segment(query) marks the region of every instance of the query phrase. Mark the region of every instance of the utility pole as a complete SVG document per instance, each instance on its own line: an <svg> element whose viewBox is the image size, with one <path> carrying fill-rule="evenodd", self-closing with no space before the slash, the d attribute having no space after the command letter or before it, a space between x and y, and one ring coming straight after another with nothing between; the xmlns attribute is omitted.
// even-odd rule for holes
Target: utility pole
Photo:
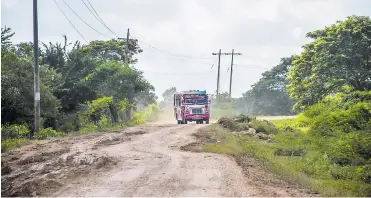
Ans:
<svg viewBox="0 0 371 198"><path fill-rule="evenodd" d="M34 47L34 128L32 136L38 133L40 129L40 92L39 75L39 71L38 56L39 58L38 49L38 25L37 0L33 0L33 21Z"/></svg>
<svg viewBox="0 0 371 198"><path fill-rule="evenodd" d="M129 59L128 55L129 51L129 38L130 34L129 31L129 27L127 30L126 46L126 64L129 65Z"/></svg>
<svg viewBox="0 0 371 198"><path fill-rule="evenodd" d="M233 65L234 55L242 55L242 53L234 53L234 49L232 49L232 51L231 56L232 54L231 61L231 65L230 76L230 80L229 93L229 97L232 98L231 95L232 84L233 72Z"/></svg>
<svg viewBox="0 0 371 198"><path fill-rule="evenodd" d="M233 48L232 53L221 53L221 49L220 48L219 53L212 53L212 55L218 55L218 67L217 84L217 100L219 100L220 92L219 94L220 90L220 63L221 55L232 55L231 69L230 80L230 86L229 93L231 97L231 85L232 81L233 65L233 55L242 55L242 53L234 53L234 49Z"/></svg>
<svg viewBox="0 0 371 198"><path fill-rule="evenodd" d="M129 56L128 58L129 50L129 38L130 34L129 29L128 27L127 32L126 42L125 51L125 62L128 66L129 64ZM120 37L117 39L123 40L124 43L125 38Z"/></svg>
<svg viewBox="0 0 371 198"><path fill-rule="evenodd" d="M220 80L220 64L221 54L221 50L220 48L219 53L212 53L212 55L218 55L218 67L217 82L217 88L216 95L217 101L219 100L219 96Z"/></svg>

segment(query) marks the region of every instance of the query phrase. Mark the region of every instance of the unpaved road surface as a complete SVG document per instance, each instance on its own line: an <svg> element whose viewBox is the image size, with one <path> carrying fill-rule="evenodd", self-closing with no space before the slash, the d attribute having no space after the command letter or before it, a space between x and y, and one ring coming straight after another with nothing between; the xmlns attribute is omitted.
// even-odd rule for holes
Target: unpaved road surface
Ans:
<svg viewBox="0 0 371 198"><path fill-rule="evenodd" d="M88 196L100 197L139 196L307 196L301 191L287 187L273 178L265 176L264 180L254 184L254 180L260 177L248 178L245 170L238 166L234 158L224 155L209 153L182 151L180 147L197 141L192 134L205 125L190 124L186 125L166 124L148 124L141 126L128 128L122 131L113 132L97 133L81 136L64 138L59 140L41 142L35 145L29 145L2 155L2 196L61 196L65 197ZM259 175L266 175L261 169Z"/></svg>

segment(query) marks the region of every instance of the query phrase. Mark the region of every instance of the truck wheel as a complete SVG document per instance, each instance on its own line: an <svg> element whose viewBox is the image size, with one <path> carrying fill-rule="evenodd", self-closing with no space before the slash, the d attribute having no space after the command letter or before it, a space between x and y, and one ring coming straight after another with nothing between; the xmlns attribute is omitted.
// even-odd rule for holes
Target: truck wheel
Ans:
<svg viewBox="0 0 371 198"><path fill-rule="evenodd" d="M209 124L209 120L205 120L205 123L208 124Z"/></svg>
<svg viewBox="0 0 371 198"><path fill-rule="evenodd" d="M201 123L199 124L203 124L203 120L198 121Z"/></svg>
<svg viewBox="0 0 371 198"><path fill-rule="evenodd" d="M181 121L179 120L177 120L177 124L181 124Z"/></svg>
<svg viewBox="0 0 371 198"><path fill-rule="evenodd" d="M184 120L183 123L186 124L187 124L187 120Z"/></svg>

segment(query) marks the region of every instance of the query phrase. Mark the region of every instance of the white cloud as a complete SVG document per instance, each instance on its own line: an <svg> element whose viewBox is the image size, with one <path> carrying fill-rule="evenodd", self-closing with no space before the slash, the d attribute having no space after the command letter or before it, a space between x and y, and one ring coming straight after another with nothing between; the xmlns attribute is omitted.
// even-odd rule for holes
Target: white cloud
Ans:
<svg viewBox="0 0 371 198"><path fill-rule="evenodd" d="M12 8L18 5L18 0L2 0L1 3L1 5L5 7L6 8Z"/></svg>

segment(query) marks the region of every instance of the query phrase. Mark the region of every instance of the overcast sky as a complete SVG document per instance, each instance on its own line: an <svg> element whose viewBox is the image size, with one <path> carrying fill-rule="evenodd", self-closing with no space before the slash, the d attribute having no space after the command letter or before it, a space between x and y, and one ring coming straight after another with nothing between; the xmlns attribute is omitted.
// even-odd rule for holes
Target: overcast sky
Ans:
<svg viewBox="0 0 371 198"><path fill-rule="evenodd" d="M301 46L309 41L305 38L305 33L333 24L338 20L343 20L350 15L371 15L371 0L89 0L95 9L110 29L125 38L128 27L132 37L138 39L144 52L137 56L139 60L135 67L143 71L145 76L156 88L156 93L159 97L167 88L174 86L179 90L204 89L213 93L216 89L217 65L217 57L211 54L222 48L222 52L230 52L234 50L243 54L235 57L234 78L232 90L232 96L238 97L249 89L251 85L259 80L261 73L279 63L280 58L301 52ZM66 34L70 41L83 40L73 28L60 11L53 0L39 0L39 41L44 42L62 41L62 35ZM14 42L32 41L32 0L1 0L1 27L10 27L15 31ZM106 40L113 36L108 29L98 22L85 6L81 0L65 0L69 6L77 12L79 16L89 23L93 27L107 36L101 35L88 27L70 10L62 0L55 0L88 42L94 40ZM230 56L221 56L221 91L229 91L229 76Z"/></svg>

